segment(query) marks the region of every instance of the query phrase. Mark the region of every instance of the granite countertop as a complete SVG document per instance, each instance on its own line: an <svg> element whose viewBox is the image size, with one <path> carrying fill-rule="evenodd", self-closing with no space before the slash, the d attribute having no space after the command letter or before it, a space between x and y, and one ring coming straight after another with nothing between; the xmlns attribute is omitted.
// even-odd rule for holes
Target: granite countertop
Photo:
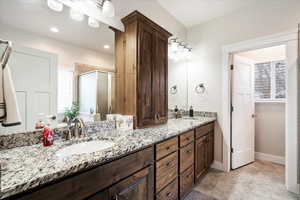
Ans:
<svg viewBox="0 0 300 200"><path fill-rule="evenodd" d="M74 143L60 141L56 141L55 144L49 147L43 147L41 144L10 149L0 151L1 175L1 188L0 199L14 195L72 174L101 164L129 153L149 146L199 126L217 120L213 117L197 117L199 118L187 119L170 119L167 124L158 126L151 128L132 130L128 131L112 130L93 134L88 138L91 140L107 140L116 143L113 147L108 150L88 154L74 155L62 158L57 156L56 152L61 149Z"/></svg>

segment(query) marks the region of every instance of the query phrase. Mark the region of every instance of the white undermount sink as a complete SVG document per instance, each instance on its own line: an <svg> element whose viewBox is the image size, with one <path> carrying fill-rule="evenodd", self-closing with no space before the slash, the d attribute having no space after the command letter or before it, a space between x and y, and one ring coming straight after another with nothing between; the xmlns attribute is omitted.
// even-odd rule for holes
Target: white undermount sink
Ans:
<svg viewBox="0 0 300 200"><path fill-rule="evenodd" d="M86 154L103 151L108 149L114 146L114 143L109 141L88 141L90 142L85 142L76 144L63 148L56 152L56 155L61 158L62 158L74 155Z"/></svg>

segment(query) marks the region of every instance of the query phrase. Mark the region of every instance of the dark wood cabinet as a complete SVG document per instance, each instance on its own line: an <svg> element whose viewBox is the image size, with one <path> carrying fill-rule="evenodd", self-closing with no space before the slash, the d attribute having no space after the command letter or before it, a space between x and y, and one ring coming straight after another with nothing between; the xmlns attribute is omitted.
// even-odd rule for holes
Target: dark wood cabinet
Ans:
<svg viewBox="0 0 300 200"><path fill-rule="evenodd" d="M212 164L214 160L214 123L213 123L200 127L196 129L196 134L195 153L195 181L197 182Z"/></svg>
<svg viewBox="0 0 300 200"><path fill-rule="evenodd" d="M125 32L122 32L115 30L115 50L117 54L115 64L116 62L116 112L122 114L133 115L138 128L146 127L167 122L168 112L168 80L167 76L168 72L168 38L172 35L161 27L137 11L136 11L121 20L125 26Z"/></svg>
<svg viewBox="0 0 300 200"><path fill-rule="evenodd" d="M207 156L208 154L207 161L207 166L209 167L213 164L214 158L214 133L212 132L211 131L207 137L207 150L208 148L207 152L208 150Z"/></svg>
<svg viewBox="0 0 300 200"><path fill-rule="evenodd" d="M147 167L149 168L144 169L129 177L124 180L105 190L92 196L92 197L85 199L88 200L142 200L153 200L153 172L152 167Z"/></svg>
<svg viewBox="0 0 300 200"><path fill-rule="evenodd" d="M196 180L200 178L203 173L205 172L207 165L206 160L207 162L207 145L206 141L207 137L205 136L202 137L196 140L195 148L196 152L195 167L195 176Z"/></svg>
<svg viewBox="0 0 300 200"><path fill-rule="evenodd" d="M159 32L156 32L155 37L155 55L154 74L153 79L154 85L153 83L154 94L155 116L155 122L156 124L160 124L166 122L168 117L168 62L168 37L166 37L166 35Z"/></svg>
<svg viewBox="0 0 300 200"><path fill-rule="evenodd" d="M180 199L184 199L185 196L192 190L194 183L194 167L192 164L192 166L180 175Z"/></svg>
<svg viewBox="0 0 300 200"><path fill-rule="evenodd" d="M142 200L140 199L147 200L152 200L153 198L153 178L152 167L143 170L118 183L109 189L110 198L108 199L117 200Z"/></svg>
<svg viewBox="0 0 300 200"><path fill-rule="evenodd" d="M36 200L46 200L50 199L63 200L67 199L78 200L151 200L155 199L160 200L172 200L183 199L191 190L195 182L205 173L212 163L214 159L214 123L210 123L161 142L152 146L130 154L83 172L79 172L72 176L63 178L55 183L51 183L27 192L9 198L9 199Z"/></svg>
<svg viewBox="0 0 300 200"><path fill-rule="evenodd" d="M106 200L110 200L113 198L105 198L109 195L112 194L116 195L127 186L137 183L138 189L136 195L144 194L146 189L149 195L153 193L153 186L154 182L152 169L151 167L153 163L154 151L152 147L128 155L121 158L81 173L59 180L58 182L43 186L42 188L38 188L25 194L20 194L11 199L34 200L49 200L47 199L64 200L68 199L77 200L87 199ZM120 182L119 188L110 187L113 185ZM148 169L141 172L140 171L147 168ZM111 188L107 192L106 188ZM125 182L121 181L125 179Z"/></svg>

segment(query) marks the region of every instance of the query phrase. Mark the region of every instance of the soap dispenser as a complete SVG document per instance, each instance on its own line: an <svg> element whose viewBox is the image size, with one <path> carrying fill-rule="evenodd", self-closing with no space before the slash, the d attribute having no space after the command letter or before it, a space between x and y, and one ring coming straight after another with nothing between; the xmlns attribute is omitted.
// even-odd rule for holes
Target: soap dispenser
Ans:
<svg viewBox="0 0 300 200"><path fill-rule="evenodd" d="M178 108L176 104L175 107L174 112L178 112Z"/></svg>
<svg viewBox="0 0 300 200"><path fill-rule="evenodd" d="M189 115L189 117L194 117L194 111L192 106L190 106Z"/></svg>

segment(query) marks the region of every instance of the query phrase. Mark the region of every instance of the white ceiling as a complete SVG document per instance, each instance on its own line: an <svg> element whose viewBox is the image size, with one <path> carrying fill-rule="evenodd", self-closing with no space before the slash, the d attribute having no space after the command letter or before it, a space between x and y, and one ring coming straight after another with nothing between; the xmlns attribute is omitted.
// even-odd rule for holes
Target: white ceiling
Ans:
<svg viewBox="0 0 300 200"><path fill-rule="evenodd" d="M0 24L4 24L23 30L32 32L37 34L73 44L82 47L113 54L114 50L114 33L104 24L98 29L90 28L87 24L87 16L84 22L76 22L69 18L69 8L65 7L62 13L55 12L49 9L46 4L46 0L0 0ZM117 17L121 18L127 15L133 11L138 10L149 15L153 15L157 22L164 21L153 13L158 13L157 9L158 7L164 10L156 0L113 0L115 7ZM58 33L53 33L48 30L54 26L56 27L61 31ZM107 44L112 47L108 50L102 47Z"/></svg>
<svg viewBox="0 0 300 200"><path fill-rule="evenodd" d="M86 48L108 53L113 54L114 50L114 33L104 24L98 29L90 28L87 24L87 17L84 22L73 21L69 16L69 9L65 7L64 11L60 14L49 9L46 4L46 0L0 0L0 23L5 24L23 30L35 33ZM159 15L160 8L163 7L186 26L192 26L222 15L252 3L257 0L181 0L113 0L116 10L117 16L121 18L133 11L137 9L154 19L163 26L170 27L174 27L174 20L168 19L166 15ZM53 26L57 27L61 32L54 34L48 30ZM102 47L107 44L112 47L108 50Z"/></svg>
<svg viewBox="0 0 300 200"><path fill-rule="evenodd" d="M258 0L157 0L161 5L179 21L187 27L191 27L208 21L225 15L235 11L243 7L254 4Z"/></svg>

